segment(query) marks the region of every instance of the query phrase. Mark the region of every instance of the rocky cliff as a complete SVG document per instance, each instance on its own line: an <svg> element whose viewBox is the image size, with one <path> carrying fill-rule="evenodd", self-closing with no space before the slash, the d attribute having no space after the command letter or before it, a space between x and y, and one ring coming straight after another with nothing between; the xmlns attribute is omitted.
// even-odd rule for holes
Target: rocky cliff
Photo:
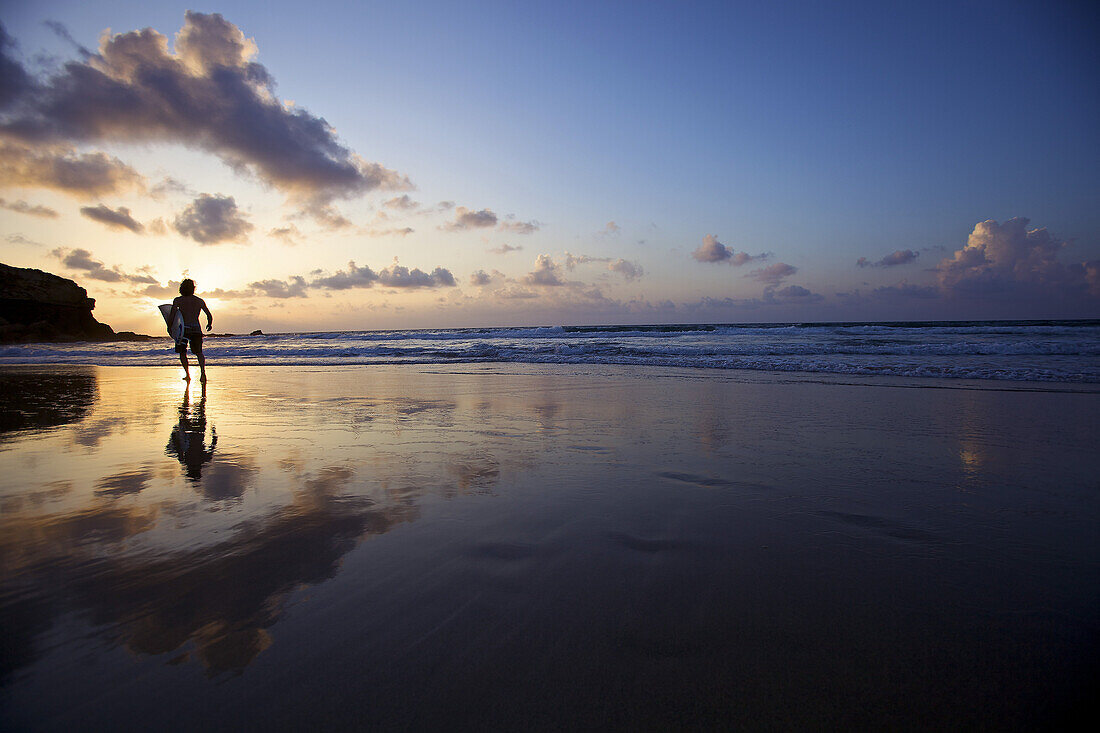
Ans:
<svg viewBox="0 0 1100 733"><path fill-rule="evenodd" d="M92 315L96 300L87 297L87 292L73 281L36 269L18 268L0 264L0 342L99 341L122 340L144 340L151 338L127 332L116 334L108 325L99 323Z"/></svg>

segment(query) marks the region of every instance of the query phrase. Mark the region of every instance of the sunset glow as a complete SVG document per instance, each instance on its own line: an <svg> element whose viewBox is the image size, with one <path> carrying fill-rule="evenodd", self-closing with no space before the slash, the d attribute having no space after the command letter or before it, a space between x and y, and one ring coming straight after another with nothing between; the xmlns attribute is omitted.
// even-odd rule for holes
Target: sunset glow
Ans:
<svg viewBox="0 0 1100 733"><path fill-rule="evenodd" d="M217 310L219 329L236 332L552 324L1097 317L1100 313L1100 219L1097 214L1097 53L1079 6L1023 5L1006 14L991 5L923 4L889 11L860 2L837 12L812 4L659 6L560 4L533 9L493 6L480 26L475 12L431 2L408 14L373 6L332 7L292 22L297 6L232 2L212 13L120 1L107 3L45 2L9 7L2 15L6 97L0 112L3 262L73 277L97 300L96 317L118 329L157 332L157 310L188 274Z"/></svg>

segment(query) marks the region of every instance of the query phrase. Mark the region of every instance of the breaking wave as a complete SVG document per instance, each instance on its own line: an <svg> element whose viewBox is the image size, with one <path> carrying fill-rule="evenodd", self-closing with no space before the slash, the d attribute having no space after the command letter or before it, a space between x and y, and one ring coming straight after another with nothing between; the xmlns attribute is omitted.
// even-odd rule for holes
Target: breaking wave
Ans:
<svg viewBox="0 0 1100 733"><path fill-rule="evenodd" d="M300 333L208 338L204 347L210 359L221 365L435 364L482 362L649 365L667 367L1056 382L1100 383L1100 321L987 321L979 322L622 325ZM11 345L0 347L0 364L167 365L175 362L167 339L148 343L91 343Z"/></svg>

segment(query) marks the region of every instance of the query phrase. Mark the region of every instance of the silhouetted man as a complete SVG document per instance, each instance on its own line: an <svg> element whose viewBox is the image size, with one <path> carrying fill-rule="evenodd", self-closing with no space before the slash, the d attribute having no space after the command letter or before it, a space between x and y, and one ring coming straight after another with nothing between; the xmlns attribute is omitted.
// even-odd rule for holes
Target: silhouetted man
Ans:
<svg viewBox="0 0 1100 733"><path fill-rule="evenodd" d="M202 350L203 336L199 320L199 313L204 311L208 319L206 330L211 331L213 317L204 300L194 295L195 289L195 282L189 278L182 281L179 288L180 296L173 300L172 309L166 321L171 324L177 311L182 314L184 325L184 339L177 343L176 348L185 372L185 380L190 381L189 365L186 353L188 341L200 367L200 382L206 382L205 359Z"/></svg>

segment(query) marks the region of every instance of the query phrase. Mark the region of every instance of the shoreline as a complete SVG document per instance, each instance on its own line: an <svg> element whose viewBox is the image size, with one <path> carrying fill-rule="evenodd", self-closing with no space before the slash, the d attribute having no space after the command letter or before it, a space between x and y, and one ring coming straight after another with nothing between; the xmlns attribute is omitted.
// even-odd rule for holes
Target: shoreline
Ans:
<svg viewBox="0 0 1100 733"><path fill-rule="evenodd" d="M1100 394L1100 383L1052 382L1017 380L981 380L945 377L907 377L891 375L860 375L811 372L624 364L570 364L515 362L471 362L445 363L285 364L223 364L207 362L212 385L219 370L257 370L313 372L372 371L383 372L404 370L429 374L453 374L490 376L527 375L591 376L638 378L660 378L676 380L707 380L745 384L815 384L840 387L880 387L911 389L1087 394ZM6 372L43 372L75 370L136 370L141 369L182 372L178 365L149 365L145 364L107 365L68 363L7 364L0 362L0 375ZM198 368L190 356L193 370Z"/></svg>
<svg viewBox="0 0 1100 733"><path fill-rule="evenodd" d="M406 332L337 332L297 335L231 336L208 339L204 350L212 365L230 366L461 365L464 370L482 364L501 371L509 364L565 365L579 369L597 365L664 368L827 375L863 380L881 377L1100 385L1100 325L993 326L956 324L902 328L880 325L842 327L782 325L760 328L751 326L619 327L441 330ZM165 366L177 363L167 339L150 343L45 345L0 347L0 364L75 364Z"/></svg>

